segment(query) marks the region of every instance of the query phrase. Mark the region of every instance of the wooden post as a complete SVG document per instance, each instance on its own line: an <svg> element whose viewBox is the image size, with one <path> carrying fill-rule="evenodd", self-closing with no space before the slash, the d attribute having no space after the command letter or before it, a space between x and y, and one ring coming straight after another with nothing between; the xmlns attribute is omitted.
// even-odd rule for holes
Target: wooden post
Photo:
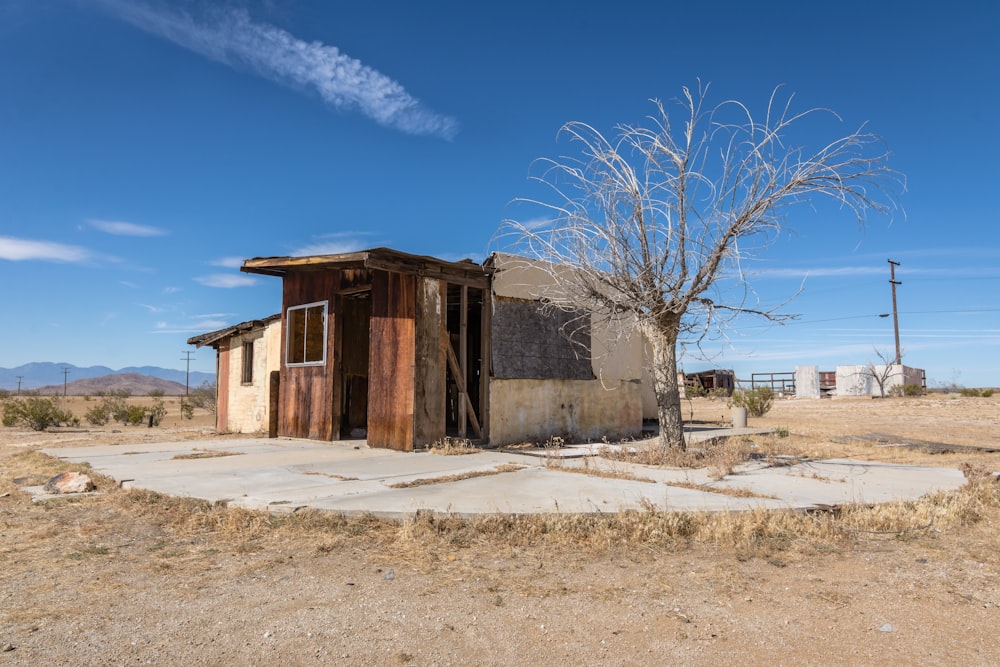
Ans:
<svg viewBox="0 0 1000 667"><path fill-rule="evenodd" d="M269 376L268 435L269 438L276 438L278 434L278 415L279 407L280 371L275 370L270 372Z"/></svg>
<svg viewBox="0 0 1000 667"><path fill-rule="evenodd" d="M490 296L492 290L488 286L482 290L481 304L480 369L479 414L481 430L481 437L485 442L489 442L489 385L491 373L491 313L492 305Z"/></svg>

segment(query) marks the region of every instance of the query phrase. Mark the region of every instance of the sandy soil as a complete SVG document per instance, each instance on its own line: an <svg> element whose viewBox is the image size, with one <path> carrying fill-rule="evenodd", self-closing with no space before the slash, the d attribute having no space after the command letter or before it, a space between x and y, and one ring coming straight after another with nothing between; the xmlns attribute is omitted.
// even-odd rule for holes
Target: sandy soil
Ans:
<svg viewBox="0 0 1000 667"><path fill-rule="evenodd" d="M700 542L597 544L540 535L513 544L476 531L366 521L271 526L266 516L187 505L120 491L102 480L100 496L33 504L13 479L53 474L68 467L30 452L42 446L204 437L211 418L201 415L195 423L179 420L162 428L68 429L48 434L0 428L0 665L528 665L772 664L777 665L1000 665L1000 512L994 504L977 522L957 528L931 528L902 534L860 533L838 542L795 541L753 551ZM938 455L840 438L875 433L962 445L1000 445L1000 402L994 399L931 396L913 399L785 401L749 425L788 428L788 445L823 455L855 456L955 466L968 462L1000 470L1000 455L971 451ZM700 400L686 406L697 419L726 419L725 403ZM208 521L188 522L182 512L202 513Z"/></svg>

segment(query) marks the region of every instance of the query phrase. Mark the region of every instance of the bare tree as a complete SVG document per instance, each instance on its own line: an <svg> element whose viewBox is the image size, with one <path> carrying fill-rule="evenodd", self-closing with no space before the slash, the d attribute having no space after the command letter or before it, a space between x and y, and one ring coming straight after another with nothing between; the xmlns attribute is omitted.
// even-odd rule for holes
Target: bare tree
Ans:
<svg viewBox="0 0 1000 667"><path fill-rule="evenodd" d="M517 199L515 203L543 206L543 219L506 220L500 230L500 242L519 254L539 260L550 269L551 284L541 297L548 306L578 312L590 312L614 325L622 336L641 334L652 350L648 363L658 407L661 443L665 447L685 448L677 373L677 345L699 343L710 329L722 331L731 318L747 313L778 322L788 317L773 307L761 307L746 281L741 265L753 250L763 248L782 227L784 208L822 196L831 198L863 223L868 212L889 213L903 179L887 167L888 154L878 137L860 129L812 151L786 143L791 127L823 111L837 117L826 109L791 110L792 96L782 98L776 88L761 119L756 119L745 104L731 100L710 108L705 105L707 86L693 93L685 87L680 102L684 122L676 129L662 103L654 101L657 113L646 126L619 125L612 141L588 124L570 121L559 132L579 145L581 156L539 160L544 170L532 178L549 187L555 199ZM722 287L736 287L732 294Z"/></svg>
<svg viewBox="0 0 1000 667"><path fill-rule="evenodd" d="M896 361L896 357L877 348L873 348L874 352L881 363L880 364L870 361L865 369L864 374L870 377L873 381L878 386L881 398L884 398L886 394L886 386L891 378L895 369Z"/></svg>

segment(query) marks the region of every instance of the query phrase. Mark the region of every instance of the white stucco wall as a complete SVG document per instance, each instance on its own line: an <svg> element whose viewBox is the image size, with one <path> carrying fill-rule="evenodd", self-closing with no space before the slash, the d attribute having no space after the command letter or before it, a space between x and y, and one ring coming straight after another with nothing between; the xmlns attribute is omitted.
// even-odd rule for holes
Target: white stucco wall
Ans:
<svg viewBox="0 0 1000 667"><path fill-rule="evenodd" d="M642 425L642 407L639 382L635 381L619 381L603 384L597 381L567 380L493 379L490 389L490 442L495 445L514 444L523 442L544 443L550 436L560 436L575 442L595 442L606 438L612 440L639 436Z"/></svg>
<svg viewBox="0 0 1000 667"><path fill-rule="evenodd" d="M795 380L796 398L817 399L821 397L818 366L795 366Z"/></svg>
<svg viewBox="0 0 1000 667"><path fill-rule="evenodd" d="M269 418L270 372L279 369L281 356L280 341L281 321L277 318L263 328L233 336L230 340L230 355L228 385L229 389L226 430L235 433L259 433L267 431ZM243 343L248 341L253 342L253 371L252 384L242 384L243 352Z"/></svg>
<svg viewBox="0 0 1000 667"><path fill-rule="evenodd" d="M920 386L922 381L923 370L899 365L848 365L836 367L836 396L880 396L880 388L872 373L880 377L888 371L884 385L885 394L888 395L893 387L909 384Z"/></svg>

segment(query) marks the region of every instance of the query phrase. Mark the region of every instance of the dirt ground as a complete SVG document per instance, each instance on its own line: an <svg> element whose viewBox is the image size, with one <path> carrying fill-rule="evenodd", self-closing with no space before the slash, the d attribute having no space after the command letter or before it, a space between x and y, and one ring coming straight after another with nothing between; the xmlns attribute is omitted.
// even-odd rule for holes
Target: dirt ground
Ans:
<svg viewBox="0 0 1000 667"><path fill-rule="evenodd" d="M773 533L739 540L669 539L648 527L644 536L538 530L529 535L504 530L504 517L472 527L446 518L423 518L403 524L313 516L286 520L120 489L101 478L97 496L33 503L19 486L73 467L32 452L41 447L210 437L211 416L169 420L161 427L78 428L42 433L0 427L0 665L642 665L675 664L700 665L997 665L1000 655L1000 493L957 518L947 496L930 503L938 518L910 530L848 531L830 539ZM1000 454L969 450L938 454L901 446L907 439L976 446L1000 446L1000 397L933 396L877 400L779 401L768 415L749 424L788 430L788 450L818 456L845 456L1000 471ZM701 399L685 404L686 416L701 420L727 420L726 403ZM882 441L855 437L873 433L893 436Z"/></svg>

